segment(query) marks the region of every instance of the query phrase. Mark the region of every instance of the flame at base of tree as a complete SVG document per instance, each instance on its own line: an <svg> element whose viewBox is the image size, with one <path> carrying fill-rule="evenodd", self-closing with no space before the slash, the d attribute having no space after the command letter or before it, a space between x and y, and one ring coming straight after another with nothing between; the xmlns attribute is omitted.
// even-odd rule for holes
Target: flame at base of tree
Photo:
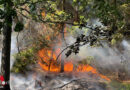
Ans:
<svg viewBox="0 0 130 90"><path fill-rule="evenodd" d="M53 72L60 72L61 68L61 63L58 63L56 60L56 56L59 54L60 50L61 49L58 49L54 51L50 49L45 48L45 49L40 50L38 53L39 58L38 63L42 68L43 70ZM64 65L64 72L74 72L72 71L79 72L90 72L97 75L106 80L110 81L111 80L107 77L103 75L98 73L96 69L91 66L87 64L86 65L80 64L76 67L74 69L74 66L72 62L71 61L67 61L67 63L65 60ZM59 58L61 62L61 57L59 57Z"/></svg>

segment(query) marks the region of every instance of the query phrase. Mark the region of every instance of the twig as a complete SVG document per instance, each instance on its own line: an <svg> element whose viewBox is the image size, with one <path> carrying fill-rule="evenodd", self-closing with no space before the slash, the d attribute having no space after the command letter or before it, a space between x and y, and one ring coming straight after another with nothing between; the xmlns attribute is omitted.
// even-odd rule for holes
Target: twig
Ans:
<svg viewBox="0 0 130 90"><path fill-rule="evenodd" d="M57 61L59 57L64 51L70 47L75 44L76 43L72 44L63 49L59 54L56 59L56 61ZM78 46L83 46L85 44L82 44Z"/></svg>
<svg viewBox="0 0 130 90"><path fill-rule="evenodd" d="M18 8L22 11L26 11L29 15L30 14L32 13L27 10L28 9L22 8Z"/></svg>
<svg viewBox="0 0 130 90"><path fill-rule="evenodd" d="M27 19L31 19L28 17L22 13L18 12L18 13Z"/></svg>
<svg viewBox="0 0 130 90"><path fill-rule="evenodd" d="M57 61L60 55L67 49L71 46L72 45L68 46L61 51L57 57L56 60Z"/></svg>
<svg viewBox="0 0 130 90"><path fill-rule="evenodd" d="M61 85L61 86L53 88L56 89L61 88L73 82L74 81L80 80L82 78L77 78L79 79L74 79L65 84Z"/></svg>

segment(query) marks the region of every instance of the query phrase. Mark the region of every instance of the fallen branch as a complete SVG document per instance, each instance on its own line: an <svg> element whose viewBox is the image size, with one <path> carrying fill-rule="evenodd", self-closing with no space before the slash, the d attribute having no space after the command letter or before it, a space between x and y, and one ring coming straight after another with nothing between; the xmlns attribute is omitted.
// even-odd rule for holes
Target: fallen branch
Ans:
<svg viewBox="0 0 130 90"><path fill-rule="evenodd" d="M62 88L67 85L73 82L74 81L80 80L81 78L77 78L79 79L74 79L65 84L62 85L58 87L53 88L55 89ZM84 78L82 78L82 79L83 79Z"/></svg>

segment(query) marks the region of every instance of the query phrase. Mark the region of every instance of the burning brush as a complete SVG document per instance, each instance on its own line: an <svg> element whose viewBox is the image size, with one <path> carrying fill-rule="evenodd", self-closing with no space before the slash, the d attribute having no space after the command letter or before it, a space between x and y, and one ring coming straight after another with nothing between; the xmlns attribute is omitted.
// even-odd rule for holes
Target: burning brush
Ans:
<svg viewBox="0 0 130 90"><path fill-rule="evenodd" d="M99 74L97 70L91 66L87 64L80 64L76 67L75 68L72 61L68 61L64 62L63 67L61 63L59 64L56 59L56 56L59 54L60 50L58 49L55 51L54 51L50 49L43 49L38 52L39 58L38 63L41 67L43 70L51 72L58 72L56 73L61 72L61 67L65 68L64 69L64 72L83 72L81 73L91 72L93 74L97 75L106 80L110 81L111 80L107 77L101 74ZM62 62L61 58L60 56L60 61Z"/></svg>

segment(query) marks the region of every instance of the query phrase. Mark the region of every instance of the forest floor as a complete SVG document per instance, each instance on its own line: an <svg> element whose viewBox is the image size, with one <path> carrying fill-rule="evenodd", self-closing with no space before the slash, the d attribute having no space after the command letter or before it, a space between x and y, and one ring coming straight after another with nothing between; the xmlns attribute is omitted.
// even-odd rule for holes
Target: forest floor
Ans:
<svg viewBox="0 0 130 90"><path fill-rule="evenodd" d="M119 81L115 80L112 80L108 81L95 74L89 73L90 72L86 73L56 73L41 71L37 70L34 74L34 71L33 73L29 73L28 77L32 79L31 80L27 78L26 79L24 75L24 79L21 77L20 77L14 76L14 82L12 84L12 90L130 90L130 84L128 83L123 83ZM22 83L18 84L18 81L19 82L20 82L20 79ZM16 79L16 77L19 79L19 81ZM17 83L17 84L16 86L15 83Z"/></svg>

